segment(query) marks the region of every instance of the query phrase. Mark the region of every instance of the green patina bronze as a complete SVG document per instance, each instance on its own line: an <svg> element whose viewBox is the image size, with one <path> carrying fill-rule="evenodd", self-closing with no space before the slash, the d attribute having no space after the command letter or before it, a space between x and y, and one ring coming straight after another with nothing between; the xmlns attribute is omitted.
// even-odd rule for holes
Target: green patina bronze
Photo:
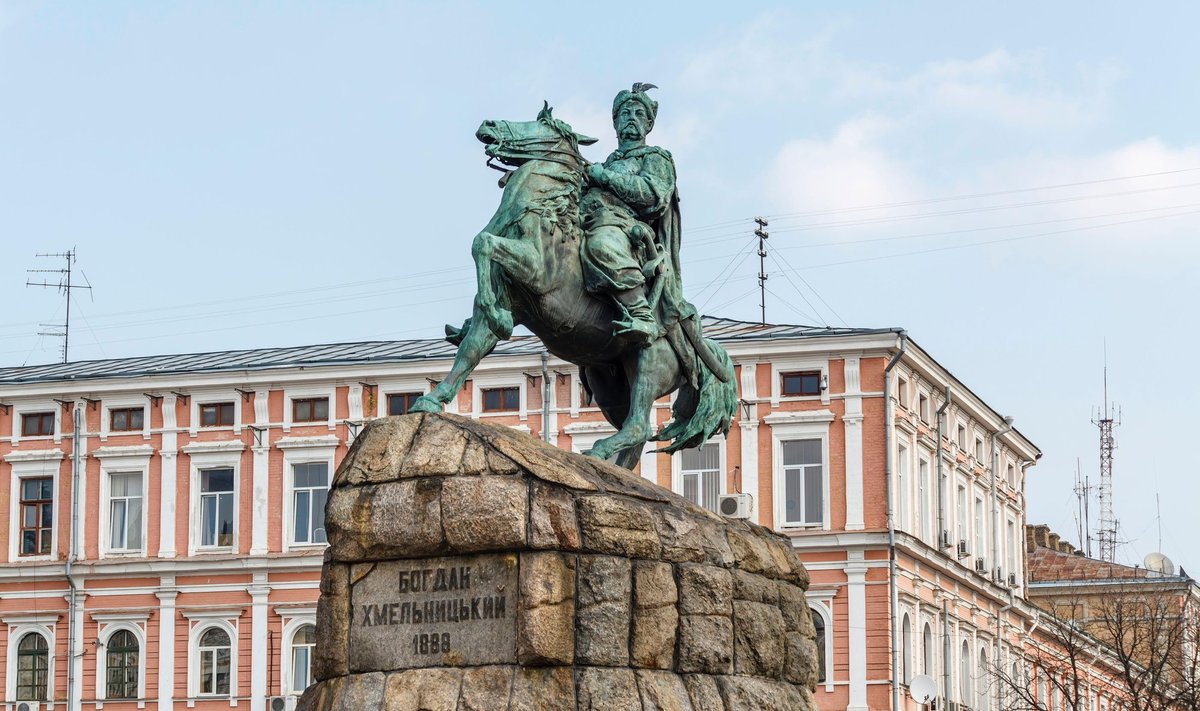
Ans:
<svg viewBox="0 0 1200 711"><path fill-rule="evenodd" d="M437 412L461 389L472 370L501 340L510 338L515 324L523 324L540 338L550 353L579 366L584 388L619 432L597 442L588 454L633 468L648 440L666 441L666 453L701 444L714 434L727 432L737 404L732 361L720 345L703 336L697 310L683 298L679 258L681 230L675 164L668 150L645 144L657 116L658 105L646 92L654 86L639 83L615 96L612 113L619 146L602 164L586 162L578 149L597 140L577 134L546 105L533 122L485 120L476 133L490 161L503 163L500 207L471 244L477 275L477 292L471 317L459 328L447 326L447 339L459 346L450 374L413 405L414 411ZM671 422L655 434L649 419L654 401L678 389Z"/></svg>

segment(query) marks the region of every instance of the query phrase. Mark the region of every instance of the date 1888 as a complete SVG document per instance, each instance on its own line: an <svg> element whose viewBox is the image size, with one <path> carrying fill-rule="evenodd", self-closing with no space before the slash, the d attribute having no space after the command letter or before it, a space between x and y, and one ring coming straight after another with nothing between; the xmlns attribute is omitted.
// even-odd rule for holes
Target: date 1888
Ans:
<svg viewBox="0 0 1200 711"><path fill-rule="evenodd" d="M438 654L450 652L450 633L444 633L440 634L436 633L427 633L415 634L412 639L413 654Z"/></svg>

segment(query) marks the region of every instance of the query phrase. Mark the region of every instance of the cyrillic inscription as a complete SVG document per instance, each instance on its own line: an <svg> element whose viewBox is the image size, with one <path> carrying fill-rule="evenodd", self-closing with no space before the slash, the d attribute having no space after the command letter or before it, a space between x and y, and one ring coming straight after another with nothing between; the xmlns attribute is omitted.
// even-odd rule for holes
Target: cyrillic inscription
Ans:
<svg viewBox="0 0 1200 711"><path fill-rule="evenodd" d="M388 670L447 664L463 665L513 663L514 649L517 578L516 556L506 555L482 555L379 563L351 588L350 663L353 672Z"/></svg>

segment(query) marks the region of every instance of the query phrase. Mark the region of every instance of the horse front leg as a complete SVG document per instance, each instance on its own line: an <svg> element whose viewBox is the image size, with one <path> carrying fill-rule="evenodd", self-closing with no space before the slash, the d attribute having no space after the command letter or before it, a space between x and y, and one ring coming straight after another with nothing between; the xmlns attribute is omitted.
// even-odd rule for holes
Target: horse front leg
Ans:
<svg viewBox="0 0 1200 711"><path fill-rule="evenodd" d="M675 357L665 339L659 339L639 352L631 390L628 414L619 432L599 441L585 454L606 460L621 451L622 456L618 463L628 469L635 462L634 451L639 455L652 434L650 415L655 400L668 391L678 376Z"/></svg>
<svg viewBox="0 0 1200 711"><path fill-rule="evenodd" d="M547 272L543 261L539 243L533 239L505 238L485 231L478 234L472 245L472 254L476 264L478 288L475 304L483 315L492 332L502 339L510 338L513 327L513 316L498 280L497 267L512 281L537 292L543 290Z"/></svg>
<svg viewBox="0 0 1200 711"><path fill-rule="evenodd" d="M500 340L486 323L478 308L476 308L457 350L454 362L448 376L433 387L429 393L417 399L410 408L410 412L426 412L435 413L442 412L445 406L462 388L467 378L478 364L496 345Z"/></svg>

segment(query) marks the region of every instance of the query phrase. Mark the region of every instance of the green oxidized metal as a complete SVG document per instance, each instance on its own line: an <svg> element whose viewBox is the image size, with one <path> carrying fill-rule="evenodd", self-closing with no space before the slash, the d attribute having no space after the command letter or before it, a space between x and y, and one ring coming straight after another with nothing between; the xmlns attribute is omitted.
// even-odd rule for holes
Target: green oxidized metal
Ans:
<svg viewBox="0 0 1200 711"><path fill-rule="evenodd" d="M502 198L489 224L473 239L472 250L478 278L472 316L459 328L447 326L447 339L459 346L450 374L413 405L415 411L438 412L459 391L474 368L518 323L530 328L553 354L579 366L584 386L618 433L598 441L588 454L633 468L649 440L666 441L663 452L700 445L717 432L726 433L738 402L731 359L716 342L703 337L696 309L683 298L680 273L680 216L675 164L668 150L645 144L659 108L646 92L654 86L640 83L616 95L612 112L619 145L603 164L589 164L578 149L597 140L577 134L546 105L533 122L485 120L476 133L491 161L503 163ZM677 390L671 423L655 434L649 416L654 400Z"/></svg>

